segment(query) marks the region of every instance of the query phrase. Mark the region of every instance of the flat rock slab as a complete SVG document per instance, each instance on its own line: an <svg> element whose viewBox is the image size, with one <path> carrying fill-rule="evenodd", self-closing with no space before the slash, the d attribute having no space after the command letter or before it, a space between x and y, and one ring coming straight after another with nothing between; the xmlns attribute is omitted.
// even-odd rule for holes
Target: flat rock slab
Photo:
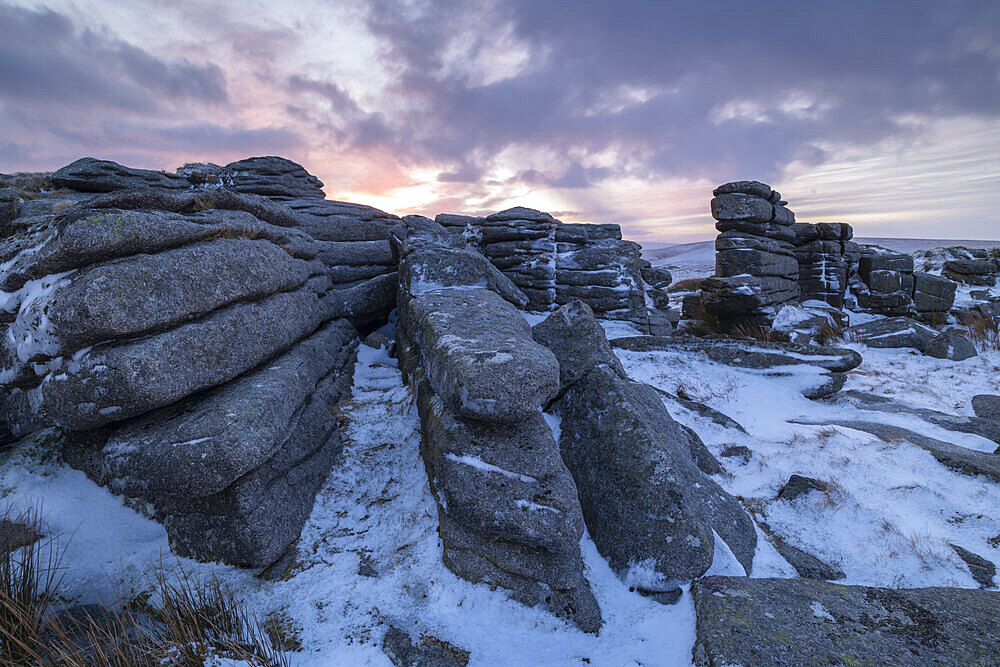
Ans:
<svg viewBox="0 0 1000 667"><path fill-rule="evenodd" d="M409 302L410 316L430 384L459 416L500 421L518 421L536 412L557 393L559 385L559 365L554 355L546 348L532 340L530 328L518 310L494 292L486 289L457 287L428 292Z"/></svg>
<svg viewBox="0 0 1000 667"><path fill-rule="evenodd" d="M846 335L856 339L869 347L878 348L896 348L911 347L923 351L931 341L937 337L938 332L907 317L892 317L873 320L866 323L850 327L846 331Z"/></svg>
<svg viewBox="0 0 1000 667"><path fill-rule="evenodd" d="M919 664L994 665L1000 662L997 628L1000 623L1000 594L970 589L934 588L899 590L843 585L797 579L755 579L731 577L707 577L692 584L697 620L697 637L694 652L695 665L814 665L818 664L911 666Z"/></svg>

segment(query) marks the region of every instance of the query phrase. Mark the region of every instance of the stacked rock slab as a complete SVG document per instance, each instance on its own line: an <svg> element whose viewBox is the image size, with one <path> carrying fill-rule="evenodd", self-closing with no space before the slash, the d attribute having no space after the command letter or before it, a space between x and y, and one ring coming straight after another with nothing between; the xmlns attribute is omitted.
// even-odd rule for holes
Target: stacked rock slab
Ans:
<svg viewBox="0 0 1000 667"><path fill-rule="evenodd" d="M755 525L738 502L701 469L693 454L713 458L694 433L681 428L672 418L653 387L629 380L589 307L580 301L568 303L532 329L535 339L549 347L560 361L560 395L550 408L560 419L559 449L575 480L588 530L601 554L608 559L612 568L646 592L657 594L702 575L713 563L716 536L725 542L748 573L751 569L756 542ZM713 469L722 470L716 460Z"/></svg>
<svg viewBox="0 0 1000 667"><path fill-rule="evenodd" d="M739 181L725 184L714 189L711 209L719 233L716 242L716 275L702 282L700 306L711 315L724 319L735 318L766 319L773 316L776 306L799 296L798 263L795 253L794 213L785 206L780 194L765 184L755 181Z"/></svg>
<svg viewBox="0 0 1000 667"><path fill-rule="evenodd" d="M439 214L435 220L445 227L463 235L513 281L529 298L528 310L549 311L574 299L582 299L602 318L630 321L644 330L649 326L642 270L641 249L638 244L622 240L620 226L611 224L566 224L545 213L530 208L516 207L483 218L448 214Z"/></svg>
<svg viewBox="0 0 1000 667"><path fill-rule="evenodd" d="M20 203L21 215L10 224L15 230L0 241L0 306L4 310L0 356L3 414L14 437L50 426L63 431L65 459L162 520L177 554L263 569L283 555L296 537L341 445L330 409L350 392L358 328L383 322L396 301L396 258L388 232L399 220L369 212L330 218L326 226L288 206L305 198L322 207L320 183L299 166L280 158L254 158L227 167L232 177L223 183L125 167L109 162L83 158L47 178L58 192ZM336 241L318 238L325 227L340 227ZM330 202L337 210L350 211L350 206Z"/></svg>
<svg viewBox="0 0 1000 667"><path fill-rule="evenodd" d="M986 251L981 249L952 248L952 255L965 255L944 262L943 275L953 281L980 286L992 286L996 284L996 276L998 269L996 261L990 258Z"/></svg>
<svg viewBox="0 0 1000 667"><path fill-rule="evenodd" d="M943 322L953 304L956 291L956 283L945 277L914 271L914 261L911 255L892 252L872 246L862 246L858 264L857 279L853 284L853 290L860 309L870 312L885 315L914 315L933 323Z"/></svg>
<svg viewBox="0 0 1000 667"><path fill-rule="evenodd" d="M853 230L850 225L843 223L796 223L792 227L796 235L794 252L798 263L798 281L801 300L819 300L837 308L842 308L848 284L848 276L853 257L857 254L857 245L852 242Z"/></svg>
<svg viewBox="0 0 1000 667"><path fill-rule="evenodd" d="M584 576L580 544L584 525L575 485L540 409L558 392L560 367L552 353L532 339L530 329L518 308L527 304L529 298L477 251L461 247L461 241L432 221L414 216L404 219L408 233L400 241L399 320L397 326L397 347L407 379L415 390L421 425L421 452L438 509L444 565L463 578L507 589L514 598L528 605L541 604L588 632L596 632L601 624L600 611Z"/></svg>

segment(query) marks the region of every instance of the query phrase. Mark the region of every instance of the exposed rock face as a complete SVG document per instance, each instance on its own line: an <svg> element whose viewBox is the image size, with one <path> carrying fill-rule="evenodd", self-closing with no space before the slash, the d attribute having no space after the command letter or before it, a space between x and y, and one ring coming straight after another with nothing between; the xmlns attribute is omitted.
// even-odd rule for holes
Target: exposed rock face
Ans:
<svg viewBox="0 0 1000 667"><path fill-rule="evenodd" d="M52 173L52 183L55 187L87 192L109 192L117 190L151 187L167 189L187 189L191 184L184 178L158 171L128 168L114 162L87 157L78 160Z"/></svg>
<svg viewBox="0 0 1000 667"><path fill-rule="evenodd" d="M405 632L391 625L384 637L382 647L384 652L395 667L464 667L470 662L470 652L432 636L422 635L419 640L415 641Z"/></svg>
<svg viewBox="0 0 1000 667"><path fill-rule="evenodd" d="M9 225L14 219L18 217L21 205L20 198L14 189L2 187L3 183L0 180L0 233L4 234L9 233Z"/></svg>
<svg viewBox="0 0 1000 667"><path fill-rule="evenodd" d="M800 579L755 579L735 577L706 577L691 585L697 617L697 637L693 660L698 666L717 665L870 664L907 666L917 664L991 665L996 663L995 629L1000 621L1000 593L950 588L898 590L834 584Z"/></svg>
<svg viewBox="0 0 1000 667"><path fill-rule="evenodd" d="M560 368L551 352L534 341L521 313L499 293L518 300L518 290L468 258L461 240L427 219L406 219L409 233L400 245L398 350L409 382L415 387L422 431L421 450L438 508L444 563L462 578L505 588L523 604L542 604L586 631L595 632L601 625L600 611L584 577L579 545L584 525L575 485L540 409L559 389Z"/></svg>
<svg viewBox="0 0 1000 667"><path fill-rule="evenodd" d="M952 248L954 255L965 255L955 259L944 261L943 275L951 280L979 286L992 286L996 284L996 274L998 270L996 262L989 258L985 250L979 249L972 250L961 248Z"/></svg>
<svg viewBox="0 0 1000 667"><path fill-rule="evenodd" d="M978 356L978 353L972 341L961 331L957 329L949 329L936 336L926 347L923 352L929 356L941 359L960 361Z"/></svg>
<svg viewBox="0 0 1000 667"><path fill-rule="evenodd" d="M847 289L850 261L857 245L850 241L853 235L853 227L844 223L796 223L793 227L796 233L795 248L795 256L798 262L798 282L802 300L812 299L822 301L837 308L843 307L845 294Z"/></svg>
<svg viewBox="0 0 1000 667"><path fill-rule="evenodd" d="M515 283L529 298L528 310L547 311L576 298L583 300L601 317L631 321L644 330L648 325L641 254L638 244L621 240L621 229L616 225L564 224L546 213L518 206L483 218L443 214L437 216L436 221L456 234L462 234ZM646 274L661 286L670 282L669 275L650 273L651 267L646 267Z"/></svg>
<svg viewBox="0 0 1000 667"><path fill-rule="evenodd" d="M720 234L716 241L716 276L702 283L701 303L707 312L720 317L747 316L765 316L771 313L773 306L797 298L800 293L798 282L798 263L794 250L795 232L793 228L794 214L781 203L780 195L765 184L754 181L741 181L722 185L715 189L711 207Z"/></svg>
<svg viewBox="0 0 1000 667"><path fill-rule="evenodd" d="M559 448L575 480L588 529L602 555L608 558L613 569L624 575L631 570L645 571L665 585L700 576L711 566L717 532L749 572L756 543L754 525L737 501L722 490L717 483L700 470L695 455L702 454L690 437L671 417L653 388L628 379L588 306L578 301L565 305L533 328L534 337L554 351L560 362L563 394L550 409L561 418Z"/></svg>
<svg viewBox="0 0 1000 667"><path fill-rule="evenodd" d="M312 507L313 499L342 445L328 409L349 394L357 339L353 327L343 319L328 324L277 359L217 389L129 421L71 436L63 452L66 458L117 493L150 503L167 529L174 553L201 559L209 557L244 566L259 568L274 562L296 538Z"/></svg>
<svg viewBox="0 0 1000 667"><path fill-rule="evenodd" d="M358 327L383 321L395 303L397 261L388 230L399 221L384 214L317 220L300 215L285 203L306 198L321 203L320 183L297 164L278 158L255 158L222 168L185 171L182 175L132 169L106 161L82 159L52 174L51 185L75 191L37 199L9 225L15 232L0 240L0 307L5 311L0 342L0 378L6 423L16 437L50 425L65 429L65 457L101 483L139 503L165 524L175 553L263 569L281 556L295 539L341 444L330 409L349 393ZM378 219L384 230L376 238L366 238L355 226ZM338 226L346 229L328 236L346 241L319 239L324 229Z"/></svg>

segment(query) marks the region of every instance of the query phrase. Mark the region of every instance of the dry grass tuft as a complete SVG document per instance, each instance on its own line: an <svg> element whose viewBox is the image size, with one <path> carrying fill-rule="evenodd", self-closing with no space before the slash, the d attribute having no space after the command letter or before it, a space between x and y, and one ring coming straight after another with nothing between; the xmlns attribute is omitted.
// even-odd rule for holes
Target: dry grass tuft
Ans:
<svg viewBox="0 0 1000 667"><path fill-rule="evenodd" d="M731 338L739 340L750 341L768 342L772 341L772 332L770 328L762 325L749 322L739 322L729 329L728 334Z"/></svg>
<svg viewBox="0 0 1000 667"><path fill-rule="evenodd" d="M55 549L52 538L39 538L45 531L37 508L31 508L15 514L9 505L0 514L0 520L8 527L0 532L0 665L24 665L39 661L37 652L45 630L45 618L54 601L61 578L59 563L63 553ZM24 538L26 534L31 536L30 542Z"/></svg>
<svg viewBox="0 0 1000 667"><path fill-rule="evenodd" d="M115 605L107 607L78 607L79 613L53 612L61 579L59 563L63 553L55 549L51 538L7 550L0 541L0 667L19 665L63 665L69 667L158 667L162 665L198 666L216 658L241 661L257 667L284 667L289 664L285 651L288 644L279 644L214 576L202 577L178 570L166 571L161 562L155 570L153 593L131 598L123 593ZM1 519L28 526L35 535L44 533L38 509L32 509L14 516L9 508L0 515Z"/></svg>
<svg viewBox="0 0 1000 667"><path fill-rule="evenodd" d="M1000 325L993 317L974 311L964 313L958 320L967 330L969 336L981 350L1000 350Z"/></svg>
<svg viewBox="0 0 1000 667"><path fill-rule="evenodd" d="M695 292L699 291L705 278L692 278L675 282L668 286L667 292L672 294L682 292Z"/></svg>

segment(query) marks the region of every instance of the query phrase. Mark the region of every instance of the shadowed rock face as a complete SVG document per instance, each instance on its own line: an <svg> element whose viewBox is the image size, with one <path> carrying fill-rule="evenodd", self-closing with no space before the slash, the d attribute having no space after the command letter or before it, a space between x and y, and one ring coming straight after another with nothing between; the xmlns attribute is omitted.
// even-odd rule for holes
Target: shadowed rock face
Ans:
<svg viewBox="0 0 1000 667"><path fill-rule="evenodd" d="M869 664L909 666L916 664L994 665L1000 655L995 640L995 629L1000 621L1000 593L964 589L936 588L900 590L840 585L800 579L755 579L731 577L707 577L691 584L697 617L697 638L693 657L696 665L736 665Z"/></svg>
<svg viewBox="0 0 1000 667"><path fill-rule="evenodd" d="M714 552L714 532L723 539L749 572L757 539L752 521L739 504L700 469L696 457L707 453L669 415L654 388L628 379L589 308L580 301L565 305L533 328L534 336L553 350L559 360L563 381L562 396L549 408L561 418L559 442L560 451L575 480L588 529L602 555L609 559L612 568L623 575L633 568L645 569L666 583L694 579L710 568Z"/></svg>

